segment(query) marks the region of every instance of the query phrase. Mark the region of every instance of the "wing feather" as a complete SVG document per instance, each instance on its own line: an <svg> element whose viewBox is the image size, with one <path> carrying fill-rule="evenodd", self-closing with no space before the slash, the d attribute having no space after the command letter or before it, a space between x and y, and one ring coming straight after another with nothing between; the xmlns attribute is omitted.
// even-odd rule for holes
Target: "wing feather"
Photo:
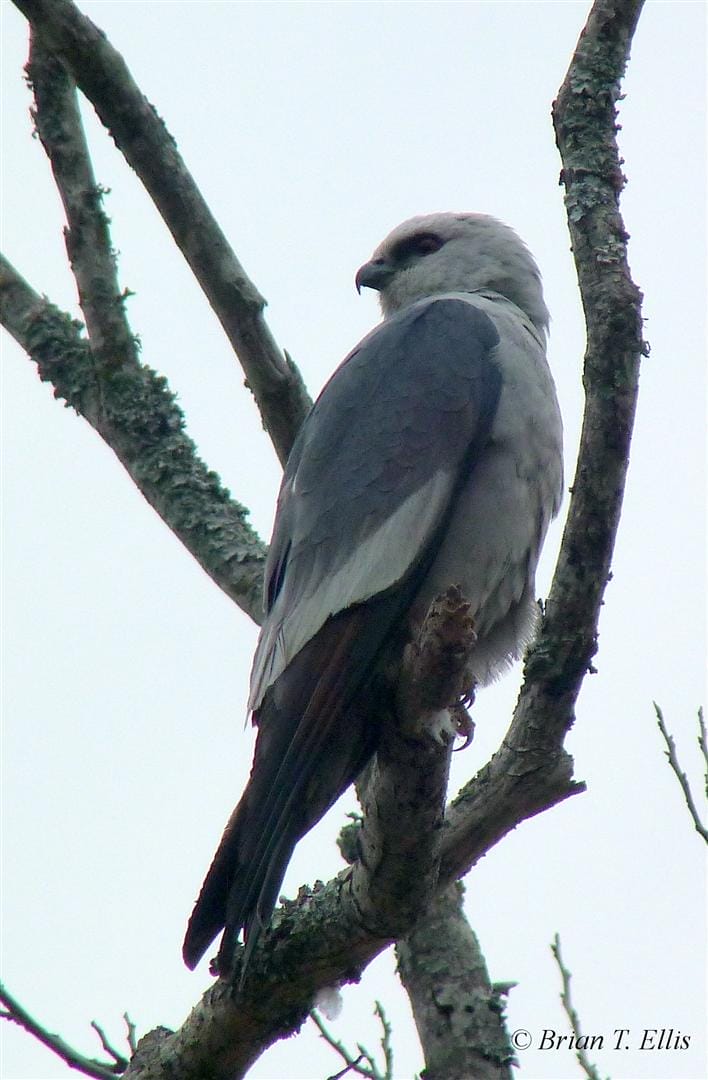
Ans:
<svg viewBox="0 0 708 1080"><path fill-rule="evenodd" d="M314 405L297 440L284 476L267 567L267 617L254 659L250 707L257 708L266 690L330 616L388 589L404 578L429 542L453 494L461 465L471 446L488 435L498 399L500 378L493 354L500 338L491 318L469 299L442 297L420 303L381 324L345 359Z"/></svg>

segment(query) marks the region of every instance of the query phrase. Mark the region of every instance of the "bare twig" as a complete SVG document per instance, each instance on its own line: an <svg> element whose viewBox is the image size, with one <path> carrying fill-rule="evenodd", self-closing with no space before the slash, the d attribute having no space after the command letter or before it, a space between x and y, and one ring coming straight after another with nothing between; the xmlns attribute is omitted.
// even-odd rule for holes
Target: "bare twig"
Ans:
<svg viewBox="0 0 708 1080"><path fill-rule="evenodd" d="M316 1010L311 1010L310 1017L318 1029L322 1038L337 1052L345 1063L345 1069L327 1078L330 1080L337 1080L350 1072L367 1077L371 1080L379 1080L378 1074L372 1072L369 1066L361 1064L366 1055L361 1051L356 1058L346 1049L345 1045L330 1032Z"/></svg>
<svg viewBox="0 0 708 1080"><path fill-rule="evenodd" d="M126 1037L131 1053L131 1055L134 1054L137 1048L136 1030L136 1026L131 1020L128 1013L126 1012L122 1015L126 1025L127 1032Z"/></svg>
<svg viewBox="0 0 708 1080"><path fill-rule="evenodd" d="M349 1073L358 1071L357 1066L358 1066L362 1056L361 1056L351 1065L347 1065L341 1070L327 1078L327 1080L341 1080Z"/></svg>
<svg viewBox="0 0 708 1080"><path fill-rule="evenodd" d="M376 999L374 1012L380 1021L382 1028L381 1048L384 1056L386 1080L392 1080L394 1073L394 1061L392 1044L391 1040L392 1032L392 1026L386 1016L385 1011L381 1002Z"/></svg>
<svg viewBox="0 0 708 1080"><path fill-rule="evenodd" d="M345 1045L330 1032L316 1010L310 1011L310 1017L318 1028L321 1036L340 1056L345 1063L345 1069L328 1078L328 1080L336 1080L351 1071L370 1080L393 1080L393 1057L390 1040L391 1027L386 1017L381 1003L377 1001L374 1010L381 1023L383 1032L381 1042L385 1063L385 1071L381 1073L373 1056L361 1043L356 1044L359 1052L357 1058L346 1049Z"/></svg>
<svg viewBox="0 0 708 1080"><path fill-rule="evenodd" d="M555 959L561 975L562 982L561 1001L569 1021L573 1034L576 1057L583 1071L589 1080L601 1080L599 1071L589 1060L583 1048L586 1041L582 1035L579 1015L573 1005L570 992L571 972L564 966L561 954L561 947L559 935L557 933L551 946L551 950Z"/></svg>
<svg viewBox="0 0 708 1080"><path fill-rule="evenodd" d="M50 50L60 55L80 89L93 104L99 116L150 195L201 286L237 354L279 458L284 463L310 403L300 374L291 360L279 350L262 315L265 301L244 271L186 167L163 121L136 85L121 55L112 47L102 32L69 0L14 0Z"/></svg>
<svg viewBox="0 0 708 1080"><path fill-rule="evenodd" d="M114 1060L116 1068L124 1072L130 1061L126 1058L113 1047L101 1026L95 1020L91 1020L91 1026L97 1034L101 1042L103 1048Z"/></svg>
<svg viewBox="0 0 708 1080"><path fill-rule="evenodd" d="M669 764L675 775L683 792L684 798L696 830L706 843L708 843L708 829L702 821L694 800L687 776L681 769L676 753L675 743L673 738L666 729L662 711L656 702L653 702L657 720L658 726L666 744L667 749L666 754ZM705 759L706 753L706 732L702 709L699 709L698 715L699 721L699 731L698 742ZM706 778L706 790L708 794L708 772Z"/></svg>
<svg viewBox="0 0 708 1080"><path fill-rule="evenodd" d="M87 341L80 335L81 325L40 297L0 254L0 321L38 366L40 378L53 384L56 396L74 408L97 430L121 461L140 491L218 586L258 623L262 616L262 576L266 549L248 523L246 510L231 498L214 473L200 460L194 444L184 430L184 417L164 378L145 365L129 363L111 378L100 378Z"/></svg>
<svg viewBox="0 0 708 1080"><path fill-rule="evenodd" d="M96 1080L111 1080L124 1072L127 1062L104 1044L104 1048L115 1057L114 1063L104 1062L85 1056L70 1046L59 1036L50 1032L31 1016L10 993L4 986L0 983L0 1000L6 1008L0 1014L4 1018L16 1023L32 1035L71 1067ZM92 1024L99 1032L102 1042L103 1037L96 1025Z"/></svg>
<svg viewBox="0 0 708 1080"><path fill-rule="evenodd" d="M699 707L698 712L699 732L698 741L705 767L705 794L708 799L708 737L704 717L703 708Z"/></svg>

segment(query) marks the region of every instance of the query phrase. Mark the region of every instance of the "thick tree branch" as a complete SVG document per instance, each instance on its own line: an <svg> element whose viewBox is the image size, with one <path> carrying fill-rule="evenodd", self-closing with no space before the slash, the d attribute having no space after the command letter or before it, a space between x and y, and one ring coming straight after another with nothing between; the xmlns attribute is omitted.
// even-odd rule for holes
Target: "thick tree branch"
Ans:
<svg viewBox="0 0 708 1080"><path fill-rule="evenodd" d="M464 788L448 812L442 872L446 880L459 876L517 823L581 789L571 782L572 760L561 744L574 720L575 702L597 647L597 627L621 510L637 396L639 365L648 348L642 339L641 294L629 275L626 246L627 236L619 210L619 196L624 183L616 139L616 107L633 34L642 5L641 0L596 0L552 111L562 161L569 226L587 324L587 346L584 370L586 402L579 454L566 526L554 578L538 634L526 659L524 683L510 728L501 747L477 777Z"/></svg>
<svg viewBox="0 0 708 1080"><path fill-rule="evenodd" d="M201 286L237 354L279 458L284 463L310 403L300 375L292 361L278 349L263 316L264 300L242 268L184 163L165 124L137 86L120 54L110 44L103 33L68 0L13 0L51 51L60 55L80 89L93 104L99 116L150 195Z"/></svg>
<svg viewBox="0 0 708 1080"><path fill-rule="evenodd" d="M30 57L26 70L35 98L34 118L37 132L50 162L57 187L65 210L68 226L65 231L67 253L76 282L93 358L100 373L110 374L111 369L138 364L138 350L128 322L118 282L115 257L111 245L108 221L102 208L102 192L96 183L81 120L75 86L61 62L46 50L37 34L32 31Z"/></svg>
<svg viewBox="0 0 708 1080"><path fill-rule="evenodd" d="M120 459L143 494L221 588L257 621L261 619L260 597L264 548L246 522L246 511L232 500L196 455L196 448L184 432L184 419L164 380L139 362L138 351L125 314L108 227L91 164L73 84L65 69L34 33L27 72L34 91L36 128L50 162L67 217L66 245L88 331L90 346L78 335L78 326L40 299L6 262L0 263L0 308L3 324L38 363L41 377L54 383L55 390L96 428Z"/></svg>
<svg viewBox="0 0 708 1080"><path fill-rule="evenodd" d="M404 734L397 724L384 721L381 744L367 772L366 781L360 786L363 817L358 859L353 865L350 885L358 919L374 936L392 941L409 928L433 897L438 880L442 832L452 741L443 744L429 734L417 737Z"/></svg>
<svg viewBox="0 0 708 1080"><path fill-rule="evenodd" d="M53 384L55 396L68 404L94 427L116 454L144 496L219 587L258 623L262 616L261 591L265 547L247 522L247 511L235 501L198 456L195 445L184 430L184 417L164 378L143 364L125 364L114 371L101 371L80 331L81 325L40 297L0 254L0 321L38 366L40 378Z"/></svg>
<svg viewBox="0 0 708 1080"><path fill-rule="evenodd" d="M446 793L455 730L449 719L448 707L457 704L475 638L470 632L469 605L455 586L433 601L415 642L406 648L391 715L382 718L380 743L376 755L356 786L364 815L358 843L358 858L352 867L351 888L361 924L380 937L393 939L409 928L434 895L438 878Z"/></svg>
<svg viewBox="0 0 708 1080"><path fill-rule="evenodd" d="M362 858L327 885L301 890L295 902L283 902L253 956L243 985L237 994L224 979L216 983L177 1033L160 1036L157 1049L143 1040L126 1076L149 1080L170 1077L170 1067L184 1080L201 1077L208 1065L214 1078L240 1078L265 1047L277 1038L296 1031L306 1018L318 989L356 979L371 959L396 938L407 932L429 903L435 891L452 734L441 738L437 726L429 727L430 709L423 706L417 719L410 713L386 724L383 744L365 785L367 808L357 845ZM456 626L448 630L441 625L439 608L433 605L420 633L427 653L438 655L439 670L430 654L426 658L438 699L446 684L452 700L456 698L460 671L468 663L469 638L457 653L457 664L452 664L446 648L459 630L455 607L445 615ZM405 682L417 678L414 666L405 663L400 700L413 700L405 691ZM236 959L233 985L238 985L241 967Z"/></svg>
<svg viewBox="0 0 708 1080"><path fill-rule="evenodd" d="M646 350L641 335L640 296L630 277L626 259L626 237L618 209L621 176L615 134L615 105L640 4L599 2L594 7L555 108L555 119L565 170L571 231L588 323L588 347L585 366L586 411L573 495L559 562L539 634L527 660L525 682L509 733L499 751L474 781L464 789L449 811L443 849L442 879L447 881L465 872L489 848L520 821L584 788L571 782L572 760L561 745L574 717L575 700L596 648L597 619L606 583L620 513L636 400L639 360Z"/></svg>
<svg viewBox="0 0 708 1080"><path fill-rule="evenodd" d="M464 889L461 883L454 883L437 897L409 935L398 942L396 949L399 975L410 999L426 1062L425 1080L457 1080L461 1077L473 1077L477 1080L511 1080L514 1055L504 1025L504 1005L500 993L492 987L478 942L463 912Z"/></svg>

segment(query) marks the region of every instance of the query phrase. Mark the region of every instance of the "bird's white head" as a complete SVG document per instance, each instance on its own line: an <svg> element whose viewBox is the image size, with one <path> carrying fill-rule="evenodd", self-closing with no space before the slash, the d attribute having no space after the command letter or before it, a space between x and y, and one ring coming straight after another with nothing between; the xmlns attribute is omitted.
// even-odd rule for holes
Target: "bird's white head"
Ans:
<svg viewBox="0 0 708 1080"><path fill-rule="evenodd" d="M371 259L360 268L356 276L357 289L368 287L378 290L384 316L390 315L421 299L442 293L492 290L514 302L529 318L543 336L550 318L543 297L538 267L526 246L512 229L496 219L484 214L446 212L414 217L397 226L376 249Z"/></svg>

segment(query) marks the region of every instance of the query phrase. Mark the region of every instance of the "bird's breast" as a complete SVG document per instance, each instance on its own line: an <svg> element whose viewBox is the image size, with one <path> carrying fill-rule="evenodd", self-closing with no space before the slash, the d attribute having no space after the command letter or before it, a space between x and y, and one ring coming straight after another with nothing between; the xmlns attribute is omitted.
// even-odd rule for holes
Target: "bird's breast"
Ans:
<svg viewBox="0 0 708 1080"><path fill-rule="evenodd" d="M477 642L473 661L477 683L484 686L521 654L532 633L536 616L535 577L536 565L548 525L558 509L562 484L562 431L553 385L545 363L539 371L506 372L502 393L489 442L473 462L458 491L451 517L431 566L417 594L413 615L416 621L423 617L432 599L452 584L458 584L472 606Z"/></svg>

